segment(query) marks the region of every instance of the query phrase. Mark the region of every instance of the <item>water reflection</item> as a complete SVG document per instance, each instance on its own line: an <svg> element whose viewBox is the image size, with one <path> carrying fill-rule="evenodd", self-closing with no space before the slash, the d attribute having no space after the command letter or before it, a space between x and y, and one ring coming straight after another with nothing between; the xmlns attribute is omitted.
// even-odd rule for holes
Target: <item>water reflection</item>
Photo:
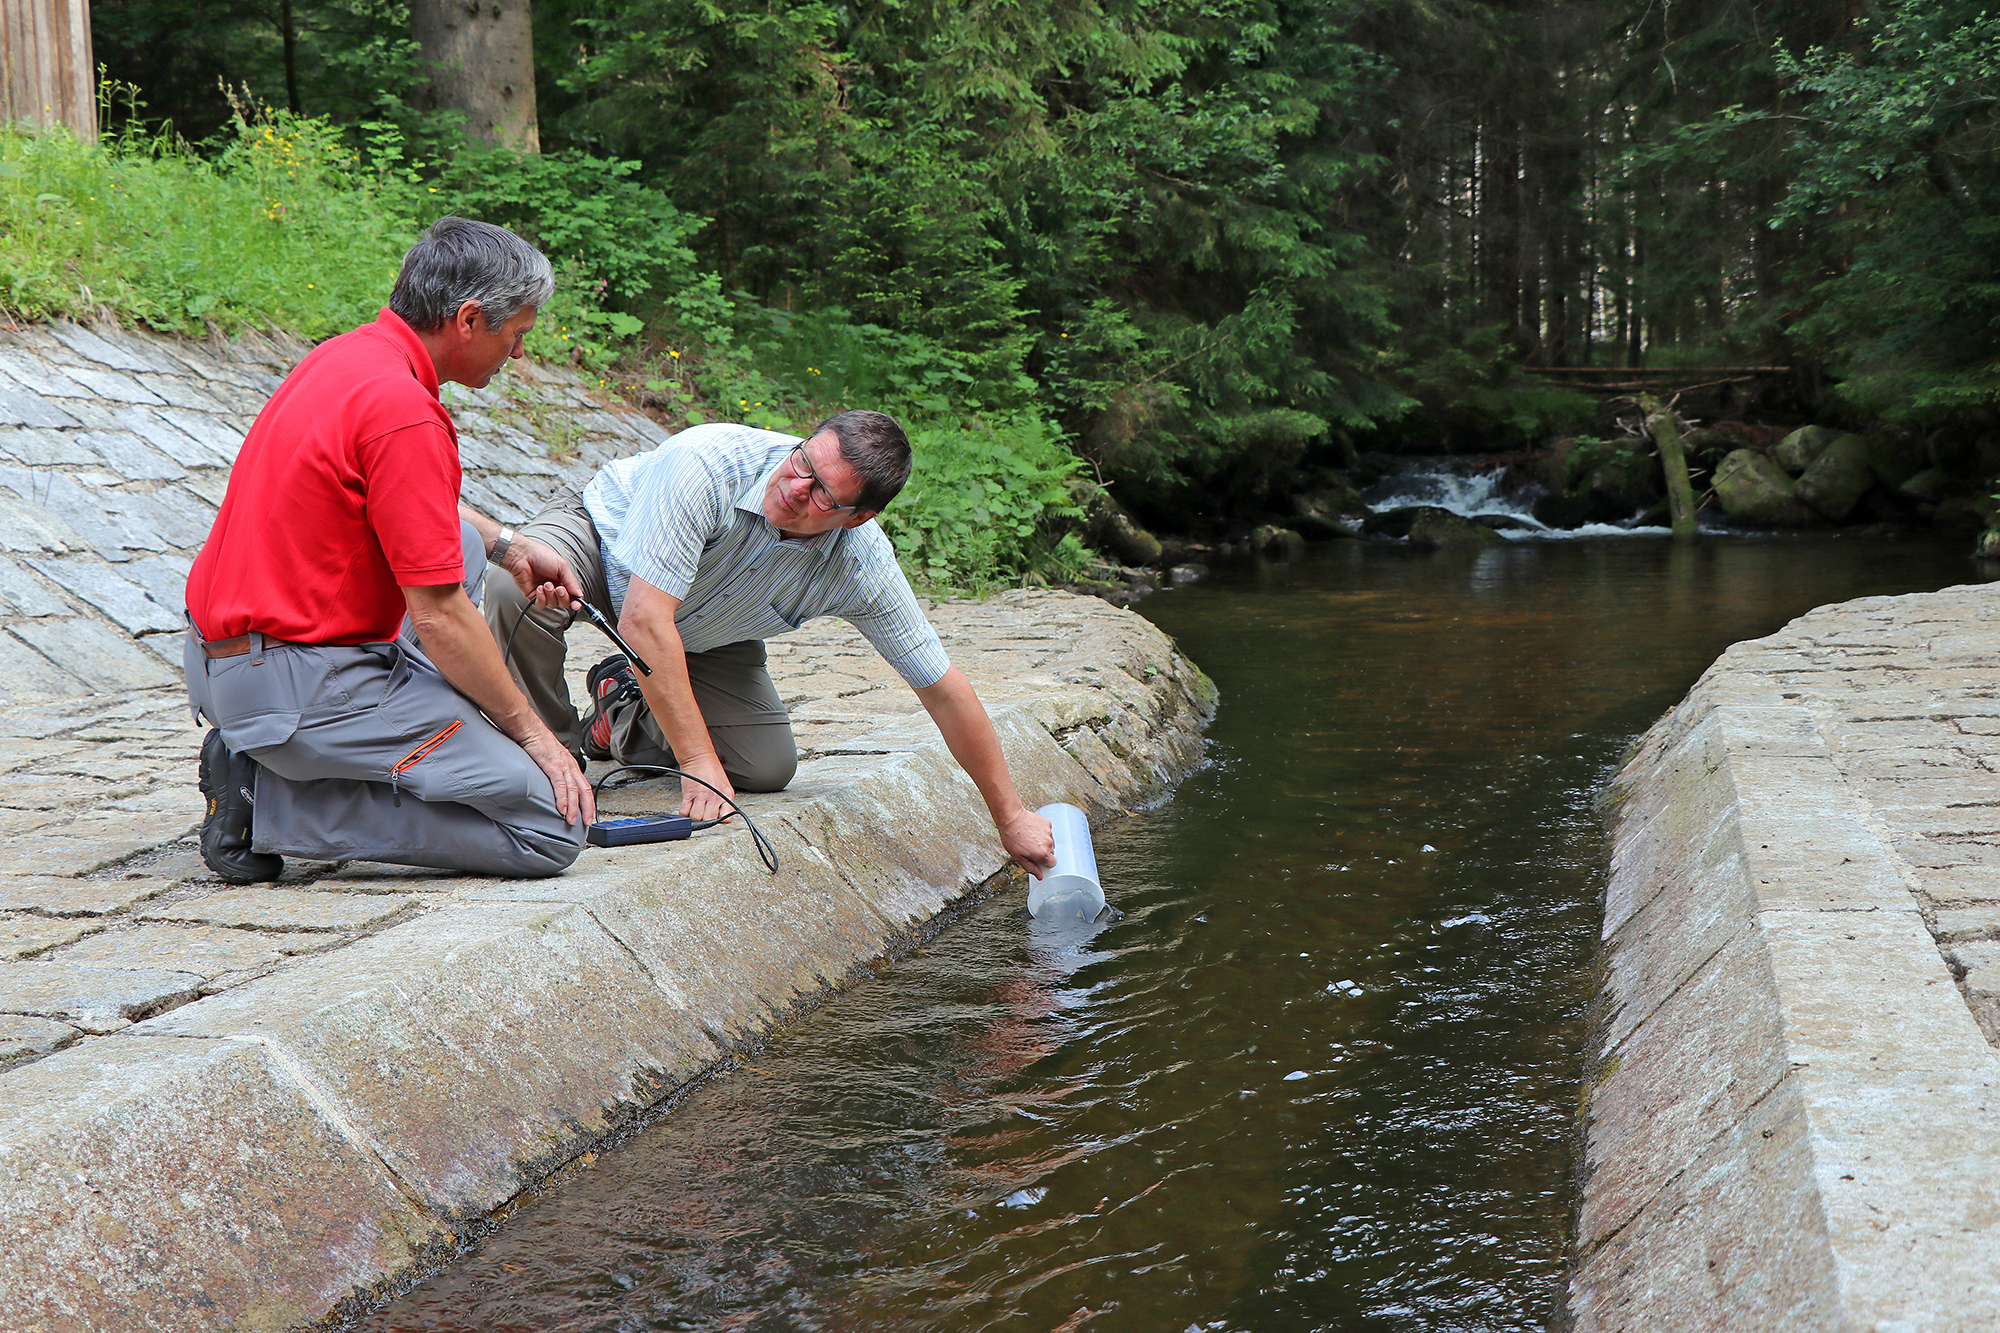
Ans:
<svg viewBox="0 0 2000 1333"><path fill-rule="evenodd" d="M979 907L922 953L855 988L595 1167L527 1206L468 1260L362 1324L372 1330L1493 1330L1542 1328L1558 1302L1568 1224L1571 1120L1603 844L1591 800L1618 754L1731 640L1767 632L1819 601L1957 582L1968 570L1953 551L1807 540L1703 544L1577 542L1428 555L1354 542L1154 598L1147 608L1224 689L1208 764L1166 805L1099 832L1101 880L1124 918L1104 925L1029 921L1017 892Z"/></svg>

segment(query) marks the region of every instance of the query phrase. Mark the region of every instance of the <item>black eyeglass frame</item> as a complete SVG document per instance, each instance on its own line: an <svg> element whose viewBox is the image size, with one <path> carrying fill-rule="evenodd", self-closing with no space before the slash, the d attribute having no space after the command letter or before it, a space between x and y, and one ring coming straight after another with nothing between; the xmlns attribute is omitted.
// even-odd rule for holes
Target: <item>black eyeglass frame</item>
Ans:
<svg viewBox="0 0 2000 1333"><path fill-rule="evenodd" d="M813 485L809 492L809 501L817 512L830 514L859 511L860 504L845 505L822 504L820 497L824 495L829 501L833 498L833 492L818 476L802 441L792 451L802 460Z"/></svg>

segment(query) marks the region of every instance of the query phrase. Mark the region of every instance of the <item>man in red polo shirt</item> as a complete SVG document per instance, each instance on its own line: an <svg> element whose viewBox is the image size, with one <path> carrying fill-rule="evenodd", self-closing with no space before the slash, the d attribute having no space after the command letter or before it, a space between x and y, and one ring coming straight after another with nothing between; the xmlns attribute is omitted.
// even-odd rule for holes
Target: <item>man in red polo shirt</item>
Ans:
<svg viewBox="0 0 2000 1333"><path fill-rule="evenodd" d="M514 356L554 287L548 259L509 231L449 217L435 224L406 255L388 306L376 321L320 345L297 366L260 414L243 444L210 536L190 571L186 600L192 625L183 659L192 707L215 727L201 749L200 784L209 806L200 841L205 862L226 880L276 879L284 856L373 860L511 876L555 875L576 859L595 804L576 763L513 684L475 602L490 558L542 606L565 605L581 588L559 556L460 506L456 430L437 393L444 380L481 388Z"/></svg>

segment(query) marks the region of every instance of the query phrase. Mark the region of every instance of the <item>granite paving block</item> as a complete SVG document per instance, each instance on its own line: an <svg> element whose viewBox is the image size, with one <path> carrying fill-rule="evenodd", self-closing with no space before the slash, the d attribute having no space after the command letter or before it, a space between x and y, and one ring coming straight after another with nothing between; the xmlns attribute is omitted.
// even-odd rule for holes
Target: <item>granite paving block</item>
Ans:
<svg viewBox="0 0 2000 1333"><path fill-rule="evenodd" d="M218 399L200 378L177 374L162 374L158 372L145 372L135 375L136 380L146 389L166 404L180 408L211 413L229 410L231 405Z"/></svg>
<svg viewBox="0 0 2000 1333"><path fill-rule="evenodd" d="M484 479L489 491L508 500L513 508L527 516L532 516L546 504L557 487L532 484L501 473Z"/></svg>
<svg viewBox="0 0 2000 1333"><path fill-rule="evenodd" d="M113 416L123 430L141 438L165 456L183 467L227 467L227 460L212 448L198 441L147 407L131 406L115 410Z"/></svg>
<svg viewBox="0 0 2000 1333"><path fill-rule="evenodd" d="M179 684L178 675L127 638L97 621L80 619L46 620L12 626L10 631L77 678L87 683L87 692L118 692ZM12 693L15 679L0 662L0 680ZM177 628L163 608L158 609L170 628Z"/></svg>
<svg viewBox="0 0 2000 1333"><path fill-rule="evenodd" d="M116 1031L141 1018L170 1010L197 998L203 978L188 972L94 967L46 961L0 962L0 1011L68 1021L90 1034Z"/></svg>
<svg viewBox="0 0 2000 1333"><path fill-rule="evenodd" d="M117 370L138 371L158 368L160 363L154 358L140 355L137 350L120 346L77 324L59 320L50 323L47 327L50 334L59 344L88 361Z"/></svg>
<svg viewBox="0 0 2000 1333"><path fill-rule="evenodd" d="M104 930L58 951L49 961L115 968L160 969L192 973L209 980L226 973L263 967L287 957L286 939L244 930L204 926L145 925Z"/></svg>
<svg viewBox="0 0 2000 1333"><path fill-rule="evenodd" d="M77 811L97 803L135 794L134 784L119 784L72 776L13 773L0 780L0 808L41 811L52 810Z"/></svg>
<svg viewBox="0 0 2000 1333"><path fill-rule="evenodd" d="M172 516L175 526L162 529L175 539L174 544L192 550L205 541L214 521L216 506L197 496L184 486L166 485L153 492L149 499L158 512Z"/></svg>
<svg viewBox="0 0 2000 1333"><path fill-rule="evenodd" d="M1940 944L2000 938L2000 903L1983 907L1939 909L1935 914L1934 931Z"/></svg>
<svg viewBox="0 0 2000 1333"><path fill-rule="evenodd" d="M60 669L28 645L4 634L0 634L0 700L10 703L77 697L92 692L94 686L78 676Z"/></svg>
<svg viewBox="0 0 2000 1333"><path fill-rule="evenodd" d="M173 627L179 629L186 625L183 617L185 588L192 561L184 557L168 555L140 558L120 567L118 573L142 587L150 598L169 612L173 618ZM179 659L176 646L176 664Z"/></svg>
<svg viewBox="0 0 2000 1333"><path fill-rule="evenodd" d="M252 887L228 889L181 901L162 903L140 909L137 915L147 919L186 921L250 929L317 932L348 932L364 930L389 920L419 900L412 897Z"/></svg>
<svg viewBox="0 0 2000 1333"><path fill-rule="evenodd" d="M90 391L64 373L62 368L46 360L12 349L0 349L0 385L43 398L71 398L88 396Z"/></svg>
<svg viewBox="0 0 2000 1333"><path fill-rule="evenodd" d="M22 464L41 467L64 465L90 465L100 461L99 456L80 442L75 432L24 427L0 427L0 455Z"/></svg>
<svg viewBox="0 0 2000 1333"><path fill-rule="evenodd" d="M524 524L532 514L514 501L500 496L490 489L480 478L467 474L462 479L460 496L465 503L500 522L513 525Z"/></svg>
<svg viewBox="0 0 2000 1333"><path fill-rule="evenodd" d="M178 488L166 485L153 494L99 488L86 492L108 522L114 523L120 532L120 546L130 551L160 551L170 548L193 548L206 539L213 516L190 501L182 504L173 500Z"/></svg>
<svg viewBox="0 0 2000 1333"><path fill-rule="evenodd" d="M131 634L184 629L184 623L178 612L154 600L144 587L123 577L108 566L88 560L63 561L30 559L27 563L58 586L66 589L98 609Z"/></svg>
<svg viewBox="0 0 2000 1333"><path fill-rule="evenodd" d="M6 612L27 617L67 616L76 614L77 610L12 559L0 555L0 607Z"/></svg>
<svg viewBox="0 0 2000 1333"><path fill-rule="evenodd" d="M55 919L39 916L21 915L0 917L0 958L17 959L72 943L101 928L101 924L95 919Z"/></svg>
<svg viewBox="0 0 2000 1333"><path fill-rule="evenodd" d="M80 424L76 418L54 406L50 401L9 385L0 384L0 425L19 425L50 428L74 428Z"/></svg>
<svg viewBox="0 0 2000 1333"><path fill-rule="evenodd" d="M159 408L160 416L232 464L242 444L242 432L234 429L215 415L170 407Z"/></svg>
<svg viewBox="0 0 2000 1333"><path fill-rule="evenodd" d="M223 473L193 473L182 486L203 501L212 509L220 507L227 493L227 475Z"/></svg>
<svg viewBox="0 0 2000 1333"><path fill-rule="evenodd" d="M153 406L163 405L162 400L129 375L118 371L88 367L66 367L64 373L71 379L82 385L92 396L112 404L143 404Z"/></svg>
<svg viewBox="0 0 2000 1333"><path fill-rule="evenodd" d="M123 548L131 534L107 515L95 492L82 487L71 475L34 471L22 468L0 467L0 484L18 495L32 507L52 515L107 560L122 560L130 558ZM165 544L154 537L148 549L165 550Z"/></svg>
<svg viewBox="0 0 2000 1333"><path fill-rule="evenodd" d="M175 480L186 476L186 470L134 433L119 431L115 432L86 432L77 438L93 450L114 473L126 480Z"/></svg>
<svg viewBox="0 0 2000 1333"><path fill-rule="evenodd" d="M366 1291L415 1262L420 1251L449 1244L442 1227L403 1193L365 1144L327 1115L314 1091L301 1085L284 1054L252 1041L150 1041L121 1036L61 1051L0 1078L0 1327L25 1333L216 1333L290 1329L313 1323L356 1288Z"/></svg>
<svg viewBox="0 0 2000 1333"><path fill-rule="evenodd" d="M0 839L0 862L27 871L58 876L86 875L105 868L139 853L154 850L193 832L198 827L203 808L199 797L190 785L182 810L136 814L114 809L96 809L71 820ZM157 771L157 762L131 765L135 771ZM101 770L112 766L102 764L93 766Z"/></svg>
<svg viewBox="0 0 2000 1333"><path fill-rule="evenodd" d="M83 1032L73 1025L52 1020L22 1015L0 1015L0 1067L16 1064L27 1059L46 1055L74 1044L83 1038Z"/></svg>

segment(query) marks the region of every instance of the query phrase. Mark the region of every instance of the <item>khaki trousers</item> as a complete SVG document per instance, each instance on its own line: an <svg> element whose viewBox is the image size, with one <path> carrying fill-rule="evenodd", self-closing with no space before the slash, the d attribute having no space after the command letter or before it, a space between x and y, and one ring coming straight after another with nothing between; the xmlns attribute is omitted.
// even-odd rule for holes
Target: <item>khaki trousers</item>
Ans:
<svg viewBox="0 0 2000 1333"><path fill-rule="evenodd" d="M797 749L788 714L767 669L763 641L751 640L685 655L692 691L730 783L742 791L782 791L797 771ZM497 642L507 651L510 672L538 713L569 749L582 749L583 725L565 680L567 611L529 608L517 585L504 570L494 570L488 578L482 606ZM519 531L558 550L577 574L592 605L614 624L599 536L576 488L564 487ZM675 765L673 753L644 699L634 698L611 710L611 749L616 763Z"/></svg>

